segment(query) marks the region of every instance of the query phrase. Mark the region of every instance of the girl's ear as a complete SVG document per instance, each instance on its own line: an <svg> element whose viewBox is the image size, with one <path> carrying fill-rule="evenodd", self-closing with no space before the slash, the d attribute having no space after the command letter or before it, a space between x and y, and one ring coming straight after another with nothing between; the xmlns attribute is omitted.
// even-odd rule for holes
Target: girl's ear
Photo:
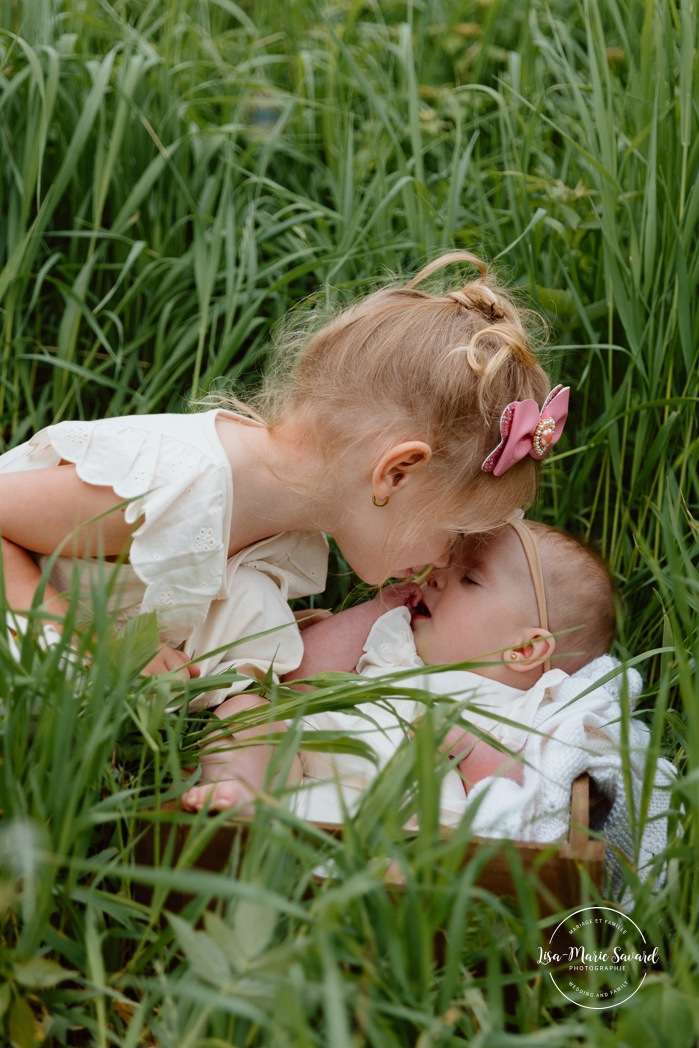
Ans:
<svg viewBox="0 0 699 1048"><path fill-rule="evenodd" d="M417 474L429 464L432 456L432 448L423 441L412 440L394 446L382 455L373 472L372 477L373 492L379 499L393 494L413 476Z"/></svg>
<svg viewBox="0 0 699 1048"><path fill-rule="evenodd" d="M535 627L527 631L524 640L516 647L512 647L504 651L501 656L503 662L512 670L527 672L536 667L543 664L553 656L556 644L555 638L550 632L539 627Z"/></svg>

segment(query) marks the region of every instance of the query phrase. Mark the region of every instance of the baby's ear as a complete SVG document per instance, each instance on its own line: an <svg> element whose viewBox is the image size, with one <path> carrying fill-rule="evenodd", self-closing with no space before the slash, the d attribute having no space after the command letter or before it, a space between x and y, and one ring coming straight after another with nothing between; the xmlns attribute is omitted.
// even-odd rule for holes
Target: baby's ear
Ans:
<svg viewBox="0 0 699 1048"><path fill-rule="evenodd" d="M502 653L501 657L504 663L512 670L527 672L551 659L556 646L555 637L548 631L537 627L526 631L526 635L518 646L509 648Z"/></svg>

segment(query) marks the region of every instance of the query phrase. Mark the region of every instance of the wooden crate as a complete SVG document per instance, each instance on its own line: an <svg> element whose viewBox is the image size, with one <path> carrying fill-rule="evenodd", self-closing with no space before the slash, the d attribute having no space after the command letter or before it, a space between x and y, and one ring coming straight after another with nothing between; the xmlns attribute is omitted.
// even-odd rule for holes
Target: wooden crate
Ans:
<svg viewBox="0 0 699 1048"><path fill-rule="evenodd" d="M584 883L601 891L604 871L605 841L591 839L589 830L591 802L590 778L582 774L572 786L570 831L567 841L555 845L474 837L465 848L462 866L473 860L480 860L475 883L498 896L516 896L515 878L523 872L535 884L542 914L576 906L581 901ZM191 828L191 819L179 821L176 816L181 810L175 801L163 806L169 817L159 825L157 848L152 820L143 820L135 857L140 865L159 865L157 851L162 855L166 847L171 847L176 857L185 848ZM217 872L225 868L234 846L244 849L249 823L232 818L220 826L197 857L196 868ZM188 899L180 892L171 892L167 901L168 909L181 909ZM342 824L314 823L334 838L342 835ZM400 875L389 867L385 882L396 890L401 891ZM175 833L174 847L169 837Z"/></svg>
<svg viewBox="0 0 699 1048"><path fill-rule="evenodd" d="M506 842L475 837L466 848L463 860L464 865L473 859L482 849L487 849L486 858L476 882L496 894L505 896L516 894L512 873L519 867L535 879L542 912L551 912L558 903L561 908L573 907L580 903L584 882L602 892L606 843L590 837L590 810L594 802L589 775L583 774L574 781L571 793L571 816L568 840L556 845L520 841Z"/></svg>

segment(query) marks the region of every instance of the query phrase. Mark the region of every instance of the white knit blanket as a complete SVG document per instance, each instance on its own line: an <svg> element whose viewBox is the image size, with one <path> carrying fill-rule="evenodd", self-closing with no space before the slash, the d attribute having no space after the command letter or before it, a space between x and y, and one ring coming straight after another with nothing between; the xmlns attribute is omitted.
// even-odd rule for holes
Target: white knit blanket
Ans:
<svg viewBox="0 0 699 1048"><path fill-rule="evenodd" d="M489 777L474 786L469 796L470 805L477 804L473 820L474 832L484 836L543 842L565 840L569 830L572 782L582 773L588 772L601 798L601 813L592 818L592 827L608 841L607 864L614 893L623 888L624 876L616 849L620 849L643 877L654 857L663 851L667 843L670 791L676 779L676 769L667 759L659 758L654 768L649 766L649 729L631 714L642 687L641 676L633 669L623 670L618 660L604 655L550 689L551 702L539 708L532 731L523 754L526 760L522 786L506 778ZM623 691L629 700L622 701Z"/></svg>

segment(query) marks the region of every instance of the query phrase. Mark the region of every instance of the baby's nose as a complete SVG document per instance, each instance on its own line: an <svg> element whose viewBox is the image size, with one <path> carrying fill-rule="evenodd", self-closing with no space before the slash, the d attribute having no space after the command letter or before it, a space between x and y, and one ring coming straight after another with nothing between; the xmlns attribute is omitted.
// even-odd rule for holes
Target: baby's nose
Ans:
<svg viewBox="0 0 699 1048"><path fill-rule="evenodd" d="M431 572L427 580L427 585L438 590L443 588L447 575L447 571L443 568L441 569L437 568Z"/></svg>

